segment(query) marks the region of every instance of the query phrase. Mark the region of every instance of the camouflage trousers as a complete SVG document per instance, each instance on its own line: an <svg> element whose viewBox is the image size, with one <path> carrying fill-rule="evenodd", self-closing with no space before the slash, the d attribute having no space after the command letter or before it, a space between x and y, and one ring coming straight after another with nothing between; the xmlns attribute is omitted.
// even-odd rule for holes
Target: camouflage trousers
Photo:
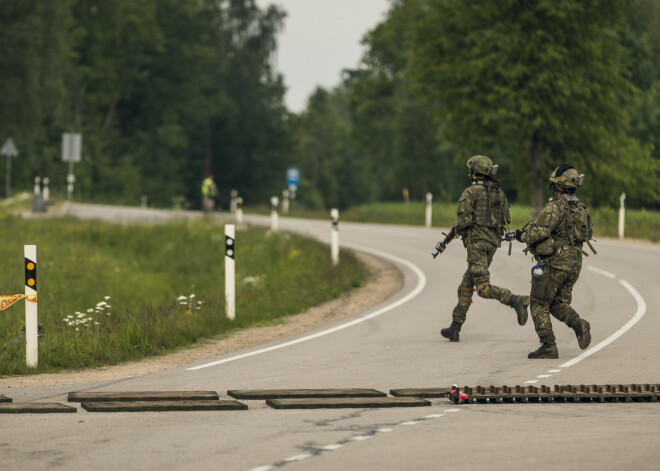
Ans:
<svg viewBox="0 0 660 471"><path fill-rule="evenodd" d="M552 327L550 315L563 322L569 327L573 328L579 318L578 314L570 305L572 298L572 290L579 277L579 270L575 271L565 270L554 268L543 268L550 271L546 299L541 299L537 297L531 296L531 315L534 323L535 329L542 343L555 343L555 336Z"/></svg>
<svg viewBox="0 0 660 471"><path fill-rule="evenodd" d="M495 299L508 306L513 293L507 289L495 286L490 284L489 266L497 249L495 245L486 241L478 240L467 245L467 254L468 268L464 275L461 283L458 289L458 303L454 309L452 315L453 321L463 324L466 319L466 315L472 301L472 297L475 287L479 296L489 299Z"/></svg>

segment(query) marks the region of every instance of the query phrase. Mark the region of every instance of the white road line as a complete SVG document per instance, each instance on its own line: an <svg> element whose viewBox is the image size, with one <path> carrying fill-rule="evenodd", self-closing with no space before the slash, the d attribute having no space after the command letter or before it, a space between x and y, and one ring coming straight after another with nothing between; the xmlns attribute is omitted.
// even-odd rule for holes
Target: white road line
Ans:
<svg viewBox="0 0 660 471"><path fill-rule="evenodd" d="M284 461L287 462L295 462L304 460L311 457L313 455L309 454L299 454L301 455L296 455L285 459Z"/></svg>
<svg viewBox="0 0 660 471"><path fill-rule="evenodd" d="M355 436L357 437L353 437L349 440L354 441L361 441L366 440L372 437L370 436Z"/></svg>
<svg viewBox="0 0 660 471"><path fill-rule="evenodd" d="M338 449L344 446L343 444L330 444L332 445L328 445L321 447L321 449L330 451Z"/></svg>
<svg viewBox="0 0 660 471"><path fill-rule="evenodd" d="M523 384L534 384L539 382L539 380L528 380Z"/></svg>
<svg viewBox="0 0 660 471"><path fill-rule="evenodd" d="M275 467L271 465L264 465L266 466L261 466L253 468L252 468L248 471L270 471L274 469L275 469Z"/></svg>
<svg viewBox="0 0 660 471"><path fill-rule="evenodd" d="M589 270L607 277L612 279L616 279L618 277L614 274L606 271L592 266L585 267Z"/></svg>
<svg viewBox="0 0 660 471"><path fill-rule="evenodd" d="M624 280L619 280L620 284L624 286L628 290L635 300L637 304L637 310L634 316L624 325L622 327L607 338L595 346L587 350L580 355L565 363L558 366L561 368L566 368L575 364L602 349L617 339L635 325L644 315L646 311L646 303L642 297L631 284Z"/></svg>
<svg viewBox="0 0 660 471"><path fill-rule="evenodd" d="M381 432L388 433L394 431L394 429L390 428L381 428L376 430L378 431L376 432Z"/></svg>
<svg viewBox="0 0 660 471"><path fill-rule="evenodd" d="M535 378L546 378L551 377L551 375L547 375L547 374L545 375L539 375Z"/></svg>
<svg viewBox="0 0 660 471"><path fill-rule="evenodd" d="M377 250L365 247L345 243L344 247L349 247L359 251L369 253L404 265L413 271L418 276L418 282L414 289L405 296L394 302L378 310L367 315L323 331L280 344L238 355L224 359L200 365L194 367L186 368L188 372L222 364L276 350L321 337L353 326L375 318L400 306L417 296L424 289L427 280L425 275L417 266L402 258Z"/></svg>
<svg viewBox="0 0 660 471"><path fill-rule="evenodd" d="M547 373L557 373L562 371L559 369L552 369L547 371L549 372Z"/></svg>
<svg viewBox="0 0 660 471"><path fill-rule="evenodd" d="M399 425L415 425L421 423L418 421L406 421L408 422L404 422Z"/></svg>
<svg viewBox="0 0 660 471"><path fill-rule="evenodd" d="M459 412L463 409L453 408L451 409L446 409L442 412L449 413Z"/></svg>
<svg viewBox="0 0 660 471"><path fill-rule="evenodd" d="M423 417L426 419L437 418L442 417L445 415L443 414L433 414Z"/></svg>

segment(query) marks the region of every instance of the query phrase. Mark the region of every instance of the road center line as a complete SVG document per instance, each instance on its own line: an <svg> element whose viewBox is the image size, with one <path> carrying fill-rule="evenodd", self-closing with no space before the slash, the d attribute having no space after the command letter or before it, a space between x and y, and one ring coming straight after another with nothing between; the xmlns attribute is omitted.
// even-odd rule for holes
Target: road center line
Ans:
<svg viewBox="0 0 660 471"><path fill-rule="evenodd" d="M360 251L372 254L385 259L404 265L414 272L418 278L417 284L411 292L394 302L378 310L367 315L323 331L276 345L242 354L216 361L185 369L188 371L193 371L222 364L276 350L321 337L367 321L377 317L396 308L417 296L424 289L427 280L422 270L407 260L391 254L359 245L345 244L344 247L348 247Z"/></svg>
<svg viewBox="0 0 660 471"><path fill-rule="evenodd" d="M628 290L635 300L637 304L637 310L634 316L623 326L607 338L593 347L587 350L580 355L565 363L559 366L561 368L566 368L575 364L602 349L617 339L635 325L644 315L646 311L646 304L643 298L631 284L623 279L618 282Z"/></svg>

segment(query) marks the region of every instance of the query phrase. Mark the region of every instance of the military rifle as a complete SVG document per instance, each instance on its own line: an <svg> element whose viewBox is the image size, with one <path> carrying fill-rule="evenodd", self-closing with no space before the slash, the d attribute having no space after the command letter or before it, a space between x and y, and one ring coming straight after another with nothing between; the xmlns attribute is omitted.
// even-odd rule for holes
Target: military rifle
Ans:
<svg viewBox="0 0 660 471"><path fill-rule="evenodd" d="M443 232L442 234L446 237L435 246L436 252L432 255L435 260L438 254L443 253L449 243L456 237L456 229L454 225L448 234Z"/></svg>
<svg viewBox="0 0 660 471"><path fill-rule="evenodd" d="M508 230L502 235L501 240L502 241L508 241L509 243L508 255L510 256L511 255L512 247L512 241L517 239L516 238L517 230Z"/></svg>

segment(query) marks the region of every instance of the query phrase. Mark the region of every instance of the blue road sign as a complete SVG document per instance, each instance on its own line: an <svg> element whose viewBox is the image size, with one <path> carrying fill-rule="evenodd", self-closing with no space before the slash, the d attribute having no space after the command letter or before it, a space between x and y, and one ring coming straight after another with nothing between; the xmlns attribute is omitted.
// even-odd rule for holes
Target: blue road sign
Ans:
<svg viewBox="0 0 660 471"><path fill-rule="evenodd" d="M286 173L287 185L289 187L297 187L299 184L300 177L300 173L299 169L295 168L289 168Z"/></svg>

